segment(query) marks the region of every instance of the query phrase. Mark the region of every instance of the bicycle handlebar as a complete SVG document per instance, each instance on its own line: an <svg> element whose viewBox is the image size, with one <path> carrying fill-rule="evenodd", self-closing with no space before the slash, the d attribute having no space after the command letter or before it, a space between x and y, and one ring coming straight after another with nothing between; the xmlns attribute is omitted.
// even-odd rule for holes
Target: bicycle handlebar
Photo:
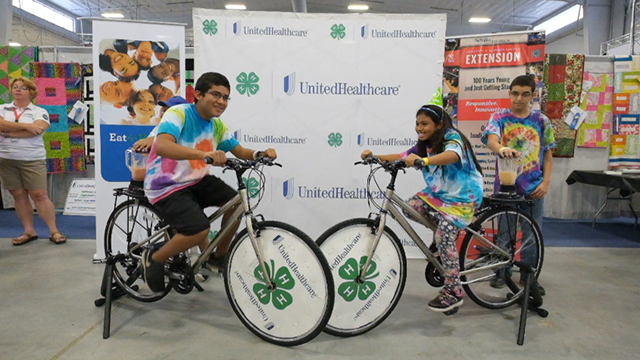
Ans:
<svg viewBox="0 0 640 360"><path fill-rule="evenodd" d="M407 167L405 161L401 159L393 161L384 161L376 157L370 155L366 157L361 161L355 162L354 165L358 165L360 164L365 165L376 164L381 166L387 171L397 171L401 169L405 169ZM420 168L424 166L424 161L421 159L416 159L413 166Z"/></svg>
<svg viewBox="0 0 640 360"><path fill-rule="evenodd" d="M282 167L282 165L273 161L274 160L266 156L261 156L253 160L249 160L234 158L227 159L223 167L226 169L235 170L235 171L254 168L256 165L277 166ZM213 159L207 156L204 160L209 165L213 164Z"/></svg>

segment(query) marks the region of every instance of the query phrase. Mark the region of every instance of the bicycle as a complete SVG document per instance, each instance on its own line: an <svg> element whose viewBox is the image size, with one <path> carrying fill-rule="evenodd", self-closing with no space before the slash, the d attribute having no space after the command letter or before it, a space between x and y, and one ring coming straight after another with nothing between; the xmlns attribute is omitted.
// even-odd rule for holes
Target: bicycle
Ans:
<svg viewBox="0 0 640 360"><path fill-rule="evenodd" d="M212 223L230 209L237 207L231 219L244 220L246 227L235 236L226 255L222 272L227 296L234 312L245 326L257 336L268 342L284 346L298 345L313 339L322 331L330 317L334 301L333 280L326 259L315 242L300 230L288 224L276 221L265 221L261 215L254 216L253 211L261 200L264 188L263 166L279 165L265 156L254 160L228 159L223 171L234 170L237 178L238 195L208 217ZM173 289L182 294L189 294L195 287L202 291L194 275L199 272L222 237L229 233L234 221L229 221L217 234L197 258L193 261L189 253L182 253L169 260L165 266L165 292L154 293L145 284L142 276L141 255L145 248L161 245L171 237L172 230L156 213L144 195L133 193L125 189L116 189L114 196L127 195L128 199L115 207L107 222L104 243L107 258L119 254L126 254L117 259L113 269L113 276L115 283L134 299L145 302L158 301ZM242 178L247 169L259 175L261 186L257 192L250 194ZM254 206L250 202L251 195L259 197Z"/></svg>
<svg viewBox="0 0 640 360"><path fill-rule="evenodd" d="M357 164L371 165L367 186L369 204L373 203L379 211L370 213L367 218L355 218L338 223L324 232L316 241L329 261L336 286L336 301L333 313L324 331L332 335L344 337L354 336L371 330L382 323L392 312L400 299L405 285L407 264L406 256L399 238L386 224L389 215L396 220L426 257L425 278L432 287L440 287L444 285L443 270L435 243L428 247L412 227L403 214L434 231L436 226L403 201L395 192L395 183L399 171L405 172L405 161L384 162L374 157L368 157ZM468 296L479 305L491 309L505 308L519 301L524 291L511 278L515 259L519 260L523 250L533 252L535 277L539 275L543 260L542 238L539 228L528 214L510 205L514 202L499 199L485 198L472 223L461 231L458 241L462 240L460 252L460 271L461 283ZM372 179L376 182L374 175L380 169L390 173L391 177L381 206L373 201L371 186ZM504 278L507 286L501 289L493 288L489 282L498 277ZM495 243L499 239L507 239L505 249ZM523 241L527 232L534 234L529 241ZM457 312L456 308L444 313L448 316Z"/></svg>

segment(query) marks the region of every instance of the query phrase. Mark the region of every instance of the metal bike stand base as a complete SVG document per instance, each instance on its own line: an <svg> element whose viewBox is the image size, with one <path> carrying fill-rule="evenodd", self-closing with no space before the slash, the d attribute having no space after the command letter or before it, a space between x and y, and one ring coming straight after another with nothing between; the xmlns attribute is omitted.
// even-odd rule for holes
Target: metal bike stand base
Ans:
<svg viewBox="0 0 640 360"><path fill-rule="evenodd" d="M540 316L544 318L548 317L548 311L539 307L543 304L543 300L538 288L538 283L533 271L533 267L515 260L514 264L520 268L521 275L524 276L525 282L524 289L524 293L519 302L521 306L521 311L518 335L517 344L523 346L527 317L529 310L533 311ZM510 288L517 287L510 277L506 279L507 284Z"/></svg>
<svg viewBox="0 0 640 360"><path fill-rule="evenodd" d="M105 269L101 286L101 294L105 297L94 300L94 304L96 307L105 306L103 328L103 339L108 339L110 335L111 307L112 301L121 297L127 294L124 290L117 285L113 280L113 268L116 262L124 258L124 255L119 254L117 255L108 257L105 261L106 263Z"/></svg>

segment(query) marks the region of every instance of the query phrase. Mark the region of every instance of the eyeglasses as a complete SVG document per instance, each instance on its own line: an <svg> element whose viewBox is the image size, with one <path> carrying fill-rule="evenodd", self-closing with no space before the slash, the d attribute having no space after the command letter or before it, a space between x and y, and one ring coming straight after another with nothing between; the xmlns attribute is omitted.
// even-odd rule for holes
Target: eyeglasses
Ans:
<svg viewBox="0 0 640 360"><path fill-rule="evenodd" d="M204 94L208 94L212 96L214 100L215 101L216 101L222 98L225 102L228 102L232 99L227 95L223 95L222 93L215 91L208 91Z"/></svg>
<svg viewBox="0 0 640 360"><path fill-rule="evenodd" d="M517 98L521 96L523 98L528 98L532 96L532 94L533 93L529 92L520 93L516 91L510 91L509 93L511 97Z"/></svg>
<svg viewBox="0 0 640 360"><path fill-rule="evenodd" d="M26 86L19 87L15 86L11 89L16 90L21 90L26 91L31 90Z"/></svg>

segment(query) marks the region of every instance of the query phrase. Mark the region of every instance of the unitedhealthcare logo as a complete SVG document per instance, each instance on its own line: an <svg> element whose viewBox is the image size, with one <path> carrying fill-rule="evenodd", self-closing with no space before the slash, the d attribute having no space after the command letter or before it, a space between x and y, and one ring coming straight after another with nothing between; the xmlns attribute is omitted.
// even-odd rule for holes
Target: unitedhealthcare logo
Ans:
<svg viewBox="0 0 640 360"><path fill-rule="evenodd" d="M394 137L387 138L371 137L367 138L365 133L357 134L357 145L361 147L366 146L364 145L370 146L374 145L379 146L402 146L409 147L414 146L417 142L417 140L410 138L392 138Z"/></svg>
<svg viewBox="0 0 640 360"><path fill-rule="evenodd" d="M284 76L283 89L284 93L292 97L296 92L296 87L301 95L344 95L367 96L395 96L399 95L400 85L388 86L382 86L366 82L351 83L338 81L331 83L326 83L319 81L296 81L296 73L294 72Z"/></svg>
<svg viewBox="0 0 640 360"><path fill-rule="evenodd" d="M294 183L294 178L291 178L283 182L283 195L286 199L290 200L293 196L295 192Z"/></svg>
<svg viewBox="0 0 640 360"><path fill-rule="evenodd" d="M233 24L233 33L238 36L240 36L242 33L242 28L241 21L238 21Z"/></svg>
<svg viewBox="0 0 640 360"><path fill-rule="evenodd" d="M274 134L259 135L243 134L241 129L240 129L233 132L233 136L237 141L246 143L263 144L281 144L302 145L306 145L306 137L292 137L285 135L272 135Z"/></svg>
<svg viewBox="0 0 640 360"><path fill-rule="evenodd" d="M283 195L286 199L290 200L297 194L299 198L308 199L329 199L348 200L367 199L367 188L351 188L340 187L322 188L315 186L295 186L295 181L293 177L283 182ZM382 191L375 191L370 193L374 199L383 199L386 194Z"/></svg>
<svg viewBox="0 0 640 360"><path fill-rule="evenodd" d="M295 90L295 72L292 73L284 77L284 92L288 95L290 96L294 94Z"/></svg>
<svg viewBox="0 0 640 360"><path fill-rule="evenodd" d="M361 37L365 39L368 38L369 34L369 25L367 24L361 27Z"/></svg>

